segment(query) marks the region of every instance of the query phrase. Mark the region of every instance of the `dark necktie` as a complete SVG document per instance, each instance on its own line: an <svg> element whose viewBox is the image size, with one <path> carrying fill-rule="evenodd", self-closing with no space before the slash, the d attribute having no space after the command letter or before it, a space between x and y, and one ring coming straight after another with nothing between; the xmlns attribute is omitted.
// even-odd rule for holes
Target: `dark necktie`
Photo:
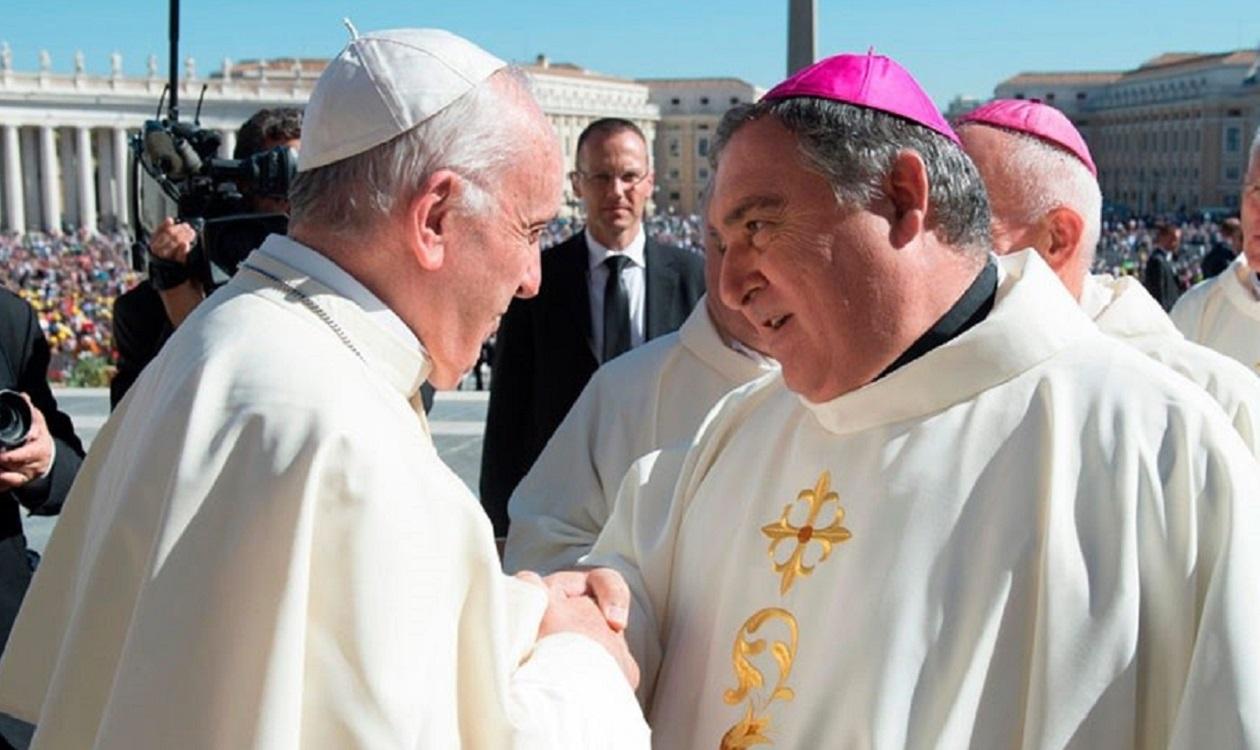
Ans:
<svg viewBox="0 0 1260 750"><path fill-rule="evenodd" d="M603 362L607 361L630 349L630 313L629 294L621 275L623 270L631 261L622 254L616 254L607 258L603 263L608 269L608 276L605 287L603 314Z"/></svg>

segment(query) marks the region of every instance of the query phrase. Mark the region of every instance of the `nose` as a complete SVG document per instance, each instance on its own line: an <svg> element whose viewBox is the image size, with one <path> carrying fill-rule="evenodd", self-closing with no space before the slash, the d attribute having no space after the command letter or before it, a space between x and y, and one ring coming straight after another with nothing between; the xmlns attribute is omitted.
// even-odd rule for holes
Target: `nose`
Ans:
<svg viewBox="0 0 1260 750"><path fill-rule="evenodd" d="M719 296L723 303L731 309L742 311L766 284L765 278L757 269L757 254L747 243L731 243L721 257L721 264L719 278Z"/></svg>
<svg viewBox="0 0 1260 750"><path fill-rule="evenodd" d="M521 283L518 288L516 296L522 298L532 298L538 294L541 284L540 252L536 245L530 252L529 257Z"/></svg>

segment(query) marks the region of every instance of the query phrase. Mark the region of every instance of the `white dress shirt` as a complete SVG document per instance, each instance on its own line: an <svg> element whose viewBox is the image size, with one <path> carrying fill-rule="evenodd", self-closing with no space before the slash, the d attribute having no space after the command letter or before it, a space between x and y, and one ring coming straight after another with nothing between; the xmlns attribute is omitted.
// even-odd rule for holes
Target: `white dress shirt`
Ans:
<svg viewBox="0 0 1260 750"><path fill-rule="evenodd" d="M619 251L608 248L597 241L587 229L584 233L588 249L588 285L594 346L596 352L603 352L604 323L603 318L605 288L609 272L608 267L603 264L608 257L620 253L631 261L622 271L621 275L629 294L630 322L630 348L639 347L646 340L645 309L646 305L645 254L645 233L640 225L637 235L624 250Z"/></svg>

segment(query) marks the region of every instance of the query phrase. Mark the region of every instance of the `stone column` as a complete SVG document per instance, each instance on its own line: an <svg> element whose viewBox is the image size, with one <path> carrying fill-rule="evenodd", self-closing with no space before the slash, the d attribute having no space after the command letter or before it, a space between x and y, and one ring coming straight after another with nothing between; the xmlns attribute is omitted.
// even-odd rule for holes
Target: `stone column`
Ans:
<svg viewBox="0 0 1260 750"><path fill-rule="evenodd" d="M801 69L814 63L816 59L816 42L817 0L789 0L787 73L789 76Z"/></svg>
<svg viewBox="0 0 1260 750"><path fill-rule="evenodd" d="M22 181L21 165L22 161L18 127L14 125L4 125L3 130L5 217L4 229L21 234L25 232L25 211Z"/></svg>
<svg viewBox="0 0 1260 750"><path fill-rule="evenodd" d="M130 184L130 156L127 130L121 126L112 130L113 140L114 198L119 226L129 226L131 221L129 196Z"/></svg>
<svg viewBox="0 0 1260 750"><path fill-rule="evenodd" d="M45 232L59 234L61 230L62 201L59 183L59 169L55 129L51 126L40 126L39 134L41 165L40 173L42 225Z"/></svg>
<svg viewBox="0 0 1260 750"><path fill-rule="evenodd" d="M94 178L91 129L84 126L76 127L77 192L78 196L78 217L80 228L96 234L98 217Z"/></svg>
<svg viewBox="0 0 1260 750"><path fill-rule="evenodd" d="M221 154L223 158L231 159L236 148L237 136L236 131L232 129L223 130L223 136L221 144Z"/></svg>
<svg viewBox="0 0 1260 750"><path fill-rule="evenodd" d="M111 227L119 210L113 199L112 182L115 171L113 167L111 133L109 129L96 129L93 136L94 147L97 155L96 166L96 191L98 198L98 213L102 223Z"/></svg>
<svg viewBox="0 0 1260 750"><path fill-rule="evenodd" d="M59 171L59 175L55 178L60 187L61 201L60 207L63 224L76 225L79 218L79 195L76 162L76 139L73 126L68 128L55 128Z"/></svg>

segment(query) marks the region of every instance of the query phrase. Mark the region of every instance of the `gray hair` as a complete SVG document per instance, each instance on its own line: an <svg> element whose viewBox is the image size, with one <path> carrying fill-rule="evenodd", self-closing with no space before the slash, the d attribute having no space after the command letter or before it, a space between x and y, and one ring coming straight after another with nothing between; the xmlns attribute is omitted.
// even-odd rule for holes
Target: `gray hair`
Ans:
<svg viewBox="0 0 1260 750"><path fill-rule="evenodd" d="M1080 160L1068 151L1029 134L983 123L968 123L959 127L993 127L1011 136L998 163L1002 172L1000 184L1010 186L1019 198L1011 203L1019 207L1018 221L1026 225L1033 224L1055 209L1065 207L1077 212L1084 221L1084 231L1080 240L1086 270L1091 266L1101 230L1102 196L1097 180Z"/></svg>
<svg viewBox="0 0 1260 750"><path fill-rule="evenodd" d="M946 244L982 255L991 249L988 199L981 179L973 163L956 143L931 129L885 112L825 99L804 97L735 106L727 112L720 124L709 161L716 171L722 150L742 126L769 114L797 137L799 150L809 164L828 182L840 206L868 207L883 195L883 183L898 153L906 149L917 152L925 163L929 184L929 203L927 224Z"/></svg>
<svg viewBox="0 0 1260 750"><path fill-rule="evenodd" d="M518 68L506 68L483 81L428 120L386 142L354 156L296 175L289 194L291 222L306 222L339 230L361 230L390 214L400 202L408 202L433 173L444 168L464 177L464 190L460 198L462 207L475 214L488 211L492 203L485 186L495 185L495 176L506 166L520 159L529 147L522 135L535 125L529 121L530 109L523 103L530 100L527 80Z"/></svg>

